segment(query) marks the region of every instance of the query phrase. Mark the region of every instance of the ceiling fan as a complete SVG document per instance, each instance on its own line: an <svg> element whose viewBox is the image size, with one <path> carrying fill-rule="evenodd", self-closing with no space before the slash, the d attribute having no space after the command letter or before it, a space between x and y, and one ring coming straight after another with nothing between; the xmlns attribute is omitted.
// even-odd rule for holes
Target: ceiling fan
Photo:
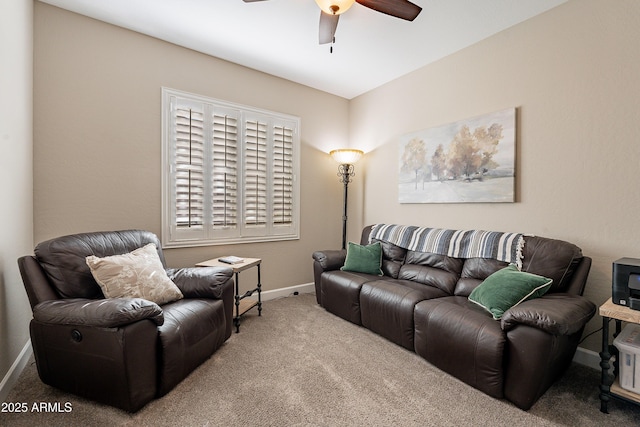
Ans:
<svg viewBox="0 0 640 427"><path fill-rule="evenodd" d="M319 44L333 43L340 14L345 12L356 2L364 6L374 10L391 16L410 21L414 20L423 9L419 6L414 4L407 0L315 0L321 10L319 26ZM266 1L264 0L242 0L246 2Z"/></svg>

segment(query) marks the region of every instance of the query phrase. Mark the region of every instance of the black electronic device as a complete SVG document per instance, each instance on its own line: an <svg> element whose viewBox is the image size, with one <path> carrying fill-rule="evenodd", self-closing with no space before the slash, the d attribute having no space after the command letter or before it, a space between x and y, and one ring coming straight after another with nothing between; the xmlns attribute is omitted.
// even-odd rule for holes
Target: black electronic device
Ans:
<svg viewBox="0 0 640 427"><path fill-rule="evenodd" d="M632 258L621 258L613 263L612 292L612 301L616 304L626 306L635 310L640 310L640 259Z"/></svg>

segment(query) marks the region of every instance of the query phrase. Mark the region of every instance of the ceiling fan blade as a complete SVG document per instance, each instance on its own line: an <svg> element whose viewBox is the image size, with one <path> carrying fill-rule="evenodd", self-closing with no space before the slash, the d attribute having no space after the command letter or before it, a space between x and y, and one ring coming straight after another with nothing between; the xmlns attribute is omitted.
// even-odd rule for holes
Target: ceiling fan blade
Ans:
<svg viewBox="0 0 640 427"><path fill-rule="evenodd" d="M333 41L337 27L339 18L339 15L332 15L321 11L320 19L319 24L319 44L325 44L330 43Z"/></svg>
<svg viewBox="0 0 640 427"><path fill-rule="evenodd" d="M420 6L414 4L407 0L356 0L356 2L364 6L382 13L392 16L410 21L413 21L418 16L422 9Z"/></svg>

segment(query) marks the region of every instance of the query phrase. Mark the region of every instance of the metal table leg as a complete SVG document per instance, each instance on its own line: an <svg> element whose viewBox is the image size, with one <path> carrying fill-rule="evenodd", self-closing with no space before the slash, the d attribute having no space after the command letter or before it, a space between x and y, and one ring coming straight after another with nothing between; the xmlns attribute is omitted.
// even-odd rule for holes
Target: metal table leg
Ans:
<svg viewBox="0 0 640 427"><path fill-rule="evenodd" d="M603 317L602 336L602 350L600 353L601 360L600 364L601 370L600 398L601 404L600 412L608 413L608 403L610 399L610 387L613 381L613 379L609 373L610 367L610 363L609 363L611 356L609 349L609 317Z"/></svg>

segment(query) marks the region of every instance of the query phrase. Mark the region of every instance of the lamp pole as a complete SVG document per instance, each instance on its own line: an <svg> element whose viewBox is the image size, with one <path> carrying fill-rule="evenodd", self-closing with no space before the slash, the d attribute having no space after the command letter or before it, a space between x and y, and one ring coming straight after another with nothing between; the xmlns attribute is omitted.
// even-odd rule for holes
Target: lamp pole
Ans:
<svg viewBox="0 0 640 427"><path fill-rule="evenodd" d="M346 240L347 218L347 211L348 189L348 185L351 181L354 175L354 166L351 164L340 164L338 170L339 170L338 175L340 178L340 182L344 183L343 208L343 215L342 219L343 223L342 232L342 249L346 249Z"/></svg>
<svg viewBox="0 0 640 427"><path fill-rule="evenodd" d="M330 152L331 157L339 164L338 171L338 175L344 186L343 205L343 214L342 219L343 223L342 238L342 249L346 249L347 208L348 186L355 174L354 171L354 163L364 154L363 151L355 149L337 149Z"/></svg>

